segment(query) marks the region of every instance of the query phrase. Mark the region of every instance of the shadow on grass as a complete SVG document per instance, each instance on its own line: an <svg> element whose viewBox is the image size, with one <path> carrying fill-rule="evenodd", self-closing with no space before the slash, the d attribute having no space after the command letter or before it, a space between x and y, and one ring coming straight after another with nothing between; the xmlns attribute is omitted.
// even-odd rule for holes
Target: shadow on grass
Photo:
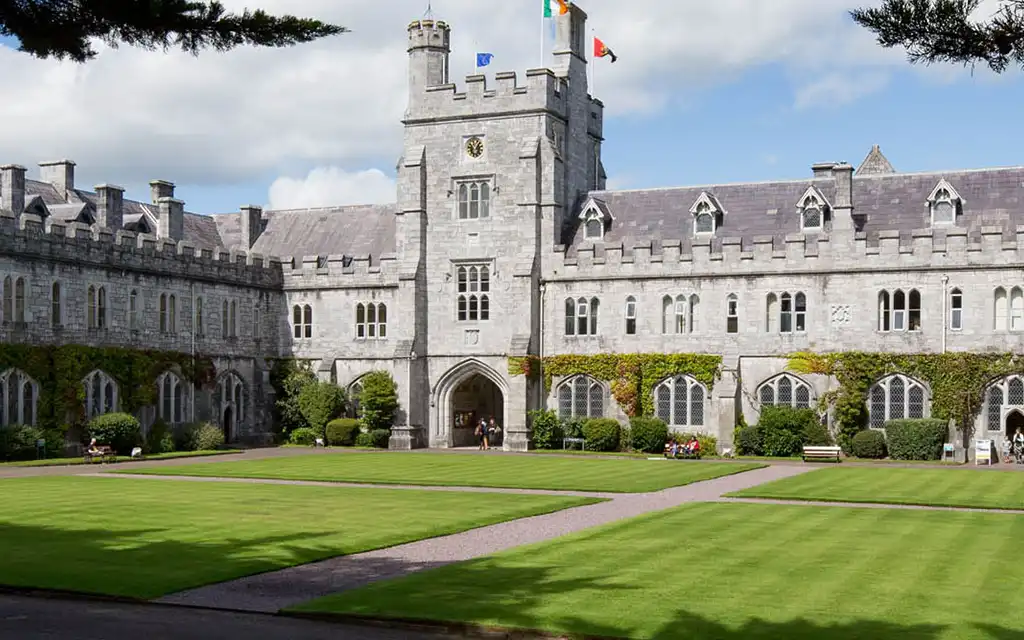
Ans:
<svg viewBox="0 0 1024 640"><path fill-rule="evenodd" d="M664 583L629 582L627 565L623 569L624 576L596 576L586 569L587 558L566 556L559 570L530 567L501 567L492 559L452 565L424 574L347 593L286 612L316 618L354 619L373 624L382 622L412 625L432 622L451 634L515 630L565 634L574 638L634 638L712 640L936 640L952 631L999 640L1024 640L1024 632L1000 626L967 621L952 623L949 618L933 623L911 624L903 622L898 611L889 619L827 620L845 617L842 603L826 612L809 611L791 620L769 620L750 615L770 607L772 597L785 601L788 595L783 592L756 603L738 594L734 600L725 604L719 596L714 603L702 602L698 578L691 587L682 582L674 594L669 576ZM711 605L719 614L700 612ZM856 603L849 603L850 611L856 611Z"/></svg>
<svg viewBox="0 0 1024 640"><path fill-rule="evenodd" d="M11 587L32 588L147 599L212 583L283 568L348 553L341 544L326 545L318 542L325 536L334 533L311 530L293 534L243 538L227 537L199 542L170 539L173 532L157 528L144 528L116 531L97 529L63 529L0 523L0 549L4 549L0 567L0 584ZM130 521L131 513L125 513L124 518Z"/></svg>

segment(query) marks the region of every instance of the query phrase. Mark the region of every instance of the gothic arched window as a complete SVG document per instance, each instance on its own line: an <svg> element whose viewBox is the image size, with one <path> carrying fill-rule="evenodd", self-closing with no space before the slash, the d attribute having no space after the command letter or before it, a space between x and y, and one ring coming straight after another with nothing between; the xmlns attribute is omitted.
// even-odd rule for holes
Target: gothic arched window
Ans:
<svg viewBox="0 0 1024 640"><path fill-rule="evenodd" d="M678 376L664 380L653 389L656 416L671 427L690 426L703 426L705 422L705 410L707 391L703 385L689 376Z"/></svg>

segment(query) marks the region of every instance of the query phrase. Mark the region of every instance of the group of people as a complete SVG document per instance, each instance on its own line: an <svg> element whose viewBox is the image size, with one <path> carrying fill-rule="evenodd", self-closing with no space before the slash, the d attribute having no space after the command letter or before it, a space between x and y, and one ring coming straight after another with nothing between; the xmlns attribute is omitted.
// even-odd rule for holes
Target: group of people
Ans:
<svg viewBox="0 0 1024 640"><path fill-rule="evenodd" d="M690 436L686 442L678 442L675 437L670 437L665 446L665 458L674 458L680 455L688 457L697 457L700 453L700 444L698 439L694 436Z"/></svg>
<svg viewBox="0 0 1024 640"><path fill-rule="evenodd" d="M475 429L474 433L478 440L480 450L488 450L493 442L497 441L500 437L502 431L500 427L493 416L488 419L481 418Z"/></svg>
<svg viewBox="0 0 1024 640"><path fill-rule="evenodd" d="M1017 464L1024 464L1024 433L1019 427L1012 437L1007 437L1002 440L1003 452L1002 461L1007 462L1013 461Z"/></svg>

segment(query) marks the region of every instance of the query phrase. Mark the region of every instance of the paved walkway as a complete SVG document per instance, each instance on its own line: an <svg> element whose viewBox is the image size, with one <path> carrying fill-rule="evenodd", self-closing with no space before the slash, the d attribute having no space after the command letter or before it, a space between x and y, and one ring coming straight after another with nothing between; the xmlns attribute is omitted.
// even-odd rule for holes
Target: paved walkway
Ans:
<svg viewBox="0 0 1024 640"><path fill-rule="evenodd" d="M488 555L518 546L544 541L596 526L693 502L716 500L724 494L807 472L812 468L777 465L651 493L611 495L609 501L560 511L555 513L515 520L451 535L348 556L340 557L190 590L162 598L157 602L246 611L273 612L337 592L353 589L377 581Z"/></svg>

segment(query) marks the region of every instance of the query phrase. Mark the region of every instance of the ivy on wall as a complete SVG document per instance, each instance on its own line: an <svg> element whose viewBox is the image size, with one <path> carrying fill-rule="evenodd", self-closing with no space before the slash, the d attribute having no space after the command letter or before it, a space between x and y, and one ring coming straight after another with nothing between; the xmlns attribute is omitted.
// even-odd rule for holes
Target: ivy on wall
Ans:
<svg viewBox="0 0 1024 640"><path fill-rule="evenodd" d="M832 409L839 428L840 439L847 440L867 426L867 405L869 388L878 380L890 374L900 373L927 383L931 391L931 415L936 418L955 421L966 442L971 438L975 418L983 407L985 388L994 380L1013 374L1024 374L1024 358L1010 353L957 353L909 355L884 353L847 352L827 354L799 353L790 356L788 368L797 373L827 375L838 381L839 386L820 397L821 409Z"/></svg>
<svg viewBox="0 0 1024 640"><path fill-rule="evenodd" d="M689 375L711 390L721 374L722 357L715 355L691 354L599 354L595 355L555 355L541 359L534 356L509 358L509 375L522 375L535 380L543 371L545 390L550 393L553 378L584 375L609 383L612 396L628 416L652 416L654 411L653 387L667 378L678 375Z"/></svg>
<svg viewBox="0 0 1024 640"><path fill-rule="evenodd" d="M79 345L41 346L18 344L0 344L0 372L18 368L36 381L39 389L37 425L46 429L63 428L83 422L85 414L85 392L82 382L85 376L97 369L104 371L117 382L119 402L122 410L129 412L157 403L156 377L169 370L175 369L198 389L211 385L215 378L215 368L210 358L198 355L193 358L190 354L109 347L98 348Z"/></svg>

